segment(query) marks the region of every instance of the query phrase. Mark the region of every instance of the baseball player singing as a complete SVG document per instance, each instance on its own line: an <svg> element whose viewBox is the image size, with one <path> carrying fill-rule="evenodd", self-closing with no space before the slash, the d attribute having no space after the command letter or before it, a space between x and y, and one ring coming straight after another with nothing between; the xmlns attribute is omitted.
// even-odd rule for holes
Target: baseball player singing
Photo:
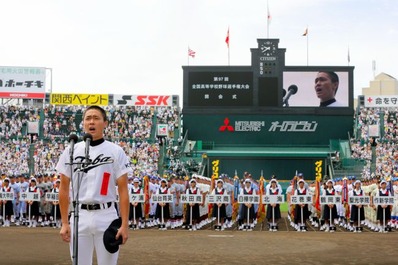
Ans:
<svg viewBox="0 0 398 265"><path fill-rule="evenodd" d="M113 220L118 219L118 211L114 205L117 197L115 185L118 189L119 199L119 214L122 220L122 224L116 235L116 239L122 238L122 245L128 240L129 199L127 174L132 172L129 161L122 148L104 139L103 131L107 127L108 122L105 110L98 106L88 106L83 115L83 127L85 132L92 135L89 150L89 163L85 164L85 142L78 142L74 147L73 162L81 165L68 165L70 159L69 146L60 157L56 169L61 175L61 182L59 192L59 201L62 223L60 234L63 240L70 243L70 252L73 259L73 234L70 229L74 227L74 219L72 214L69 226L68 217L69 204L77 198L69 198L70 188L75 189L70 193L76 195L78 185L77 181L80 179L79 202L78 245L79 252L77 256L79 264L92 264L94 248L96 253L99 265L117 264L118 252L112 254L107 251L103 242L103 234Z"/></svg>

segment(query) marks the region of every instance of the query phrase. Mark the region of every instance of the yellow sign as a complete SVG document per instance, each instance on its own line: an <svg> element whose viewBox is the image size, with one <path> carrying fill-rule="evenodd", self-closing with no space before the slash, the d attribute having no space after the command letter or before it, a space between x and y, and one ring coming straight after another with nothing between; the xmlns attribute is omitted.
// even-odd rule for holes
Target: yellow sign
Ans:
<svg viewBox="0 0 398 265"><path fill-rule="evenodd" d="M109 98L108 94L68 94L52 93L50 96L50 104L55 105L99 105L103 106L108 105L109 99Z"/></svg>
<svg viewBox="0 0 398 265"><path fill-rule="evenodd" d="M321 181L322 179L322 174L323 168L322 169L323 164L323 161L321 160L319 160L315 162L315 177L316 181Z"/></svg>
<svg viewBox="0 0 398 265"><path fill-rule="evenodd" d="M219 166L220 160L216 160L212 161L212 168L213 174L212 174L215 179L218 179L219 175Z"/></svg>

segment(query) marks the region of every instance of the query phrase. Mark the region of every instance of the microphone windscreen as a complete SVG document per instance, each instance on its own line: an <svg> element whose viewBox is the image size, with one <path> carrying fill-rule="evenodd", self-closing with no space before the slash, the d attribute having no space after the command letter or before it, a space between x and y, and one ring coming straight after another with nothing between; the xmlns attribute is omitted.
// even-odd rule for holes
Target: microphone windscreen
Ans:
<svg viewBox="0 0 398 265"><path fill-rule="evenodd" d="M297 93L298 89L297 85L293 85L295 84L291 85L290 85L288 89L289 92L290 90L292 95L293 95Z"/></svg>
<svg viewBox="0 0 398 265"><path fill-rule="evenodd" d="M78 138L76 134L71 134L69 137L68 141L71 142L73 140L76 144L78 140Z"/></svg>
<svg viewBox="0 0 398 265"><path fill-rule="evenodd" d="M83 141L87 141L85 140L90 139L90 142L93 138L92 135L90 133L86 133L85 135L84 133L83 140Z"/></svg>

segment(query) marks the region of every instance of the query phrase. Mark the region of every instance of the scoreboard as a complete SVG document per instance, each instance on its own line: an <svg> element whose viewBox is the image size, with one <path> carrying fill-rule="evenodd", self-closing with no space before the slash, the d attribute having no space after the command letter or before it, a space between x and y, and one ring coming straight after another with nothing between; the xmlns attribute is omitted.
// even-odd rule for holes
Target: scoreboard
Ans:
<svg viewBox="0 0 398 265"><path fill-rule="evenodd" d="M183 66L183 121L184 131L189 131L189 138L197 140L231 146L235 145L268 146L274 145L307 146L328 145L330 139L346 139L347 133L352 132L353 106L353 66L285 66L285 49L278 47L279 39L257 39L258 47L251 49L251 65L243 66ZM320 107L321 97L316 82L322 72L333 72L338 78L335 99L339 106L327 107ZM340 126L330 126L336 123Z"/></svg>
<svg viewBox="0 0 398 265"><path fill-rule="evenodd" d="M207 106L226 107L244 106L249 107L253 105L253 75L252 71L209 71L207 72L189 72L188 81L188 106L199 106L203 107Z"/></svg>
<svg viewBox="0 0 398 265"><path fill-rule="evenodd" d="M224 112L242 113L277 114L318 114L353 115L353 73L354 67L350 66L285 66L285 54L286 50L278 47L279 39L258 39L258 48L251 49L252 64L248 66L183 66L183 113ZM339 103L337 107L320 108L320 98L315 88L315 81L319 72L335 72L339 79L336 99ZM296 91L292 92L294 87Z"/></svg>

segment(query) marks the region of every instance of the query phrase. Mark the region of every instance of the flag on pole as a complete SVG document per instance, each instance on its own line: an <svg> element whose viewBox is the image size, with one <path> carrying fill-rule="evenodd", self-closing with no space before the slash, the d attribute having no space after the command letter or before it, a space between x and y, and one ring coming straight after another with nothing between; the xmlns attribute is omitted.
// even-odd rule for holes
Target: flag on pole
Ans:
<svg viewBox="0 0 398 265"><path fill-rule="evenodd" d="M229 36L230 38L229 30L229 26L228 28L227 35L225 41L229 49Z"/></svg>
<svg viewBox="0 0 398 265"><path fill-rule="evenodd" d="M269 10L268 1L267 2L267 18L268 26L271 22L272 18Z"/></svg>
<svg viewBox="0 0 398 265"><path fill-rule="evenodd" d="M304 32L302 36L307 36L308 34L308 27L307 27Z"/></svg>
<svg viewBox="0 0 398 265"><path fill-rule="evenodd" d="M196 52L188 47L188 56L193 57L191 58L195 58Z"/></svg>

